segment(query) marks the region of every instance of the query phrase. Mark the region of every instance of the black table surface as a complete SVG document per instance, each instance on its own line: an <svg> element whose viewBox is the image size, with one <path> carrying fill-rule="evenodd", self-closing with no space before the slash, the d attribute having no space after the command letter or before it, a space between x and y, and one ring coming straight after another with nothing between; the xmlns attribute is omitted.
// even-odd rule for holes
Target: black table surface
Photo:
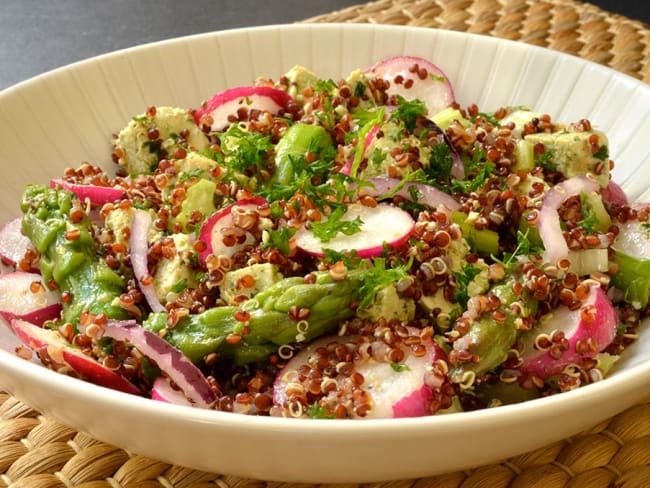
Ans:
<svg viewBox="0 0 650 488"><path fill-rule="evenodd" d="M0 90L48 70L96 55L149 42L192 34L240 27L290 23L354 5L363 4L365 0L0 0ZM610 12L622 14L632 19L650 23L650 0L593 0L592 3Z"/></svg>

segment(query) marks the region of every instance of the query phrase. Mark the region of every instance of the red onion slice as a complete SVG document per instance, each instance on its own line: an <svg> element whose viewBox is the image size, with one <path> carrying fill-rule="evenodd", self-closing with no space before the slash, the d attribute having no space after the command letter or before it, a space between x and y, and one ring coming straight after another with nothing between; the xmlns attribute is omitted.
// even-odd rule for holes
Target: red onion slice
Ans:
<svg viewBox="0 0 650 488"><path fill-rule="evenodd" d="M110 320L102 325L103 336L130 343L144 355L154 361L161 370L179 387L193 404L202 407L207 408L216 400L216 396L205 376L183 353L156 334L144 328L133 320L122 321Z"/></svg>
<svg viewBox="0 0 650 488"><path fill-rule="evenodd" d="M394 195L413 201L412 193L408 190L414 186L422 196L417 202L423 203L435 209L442 205L451 211L459 209L461 204L448 194L432 186L421 183L411 182L406 182ZM362 194L367 194L373 196L381 196L391 192L402 182L399 179L378 177L367 180L372 183L375 187L364 187L361 191Z"/></svg>
<svg viewBox="0 0 650 488"><path fill-rule="evenodd" d="M152 219L148 212L141 210L136 210L131 224L130 235L130 250L132 267L140 289L153 312L164 312L166 309L159 300L156 294L153 284L146 281L150 279L147 260L148 242L148 233Z"/></svg>
<svg viewBox="0 0 650 488"><path fill-rule="evenodd" d="M559 215L557 210L564 201L583 192L589 192L598 190L599 183L585 176L575 176L560 183L551 188L546 194L543 199L538 226L539 233L545 249L544 257L545 261L555 264L560 260L568 256L569 250L561 228Z"/></svg>

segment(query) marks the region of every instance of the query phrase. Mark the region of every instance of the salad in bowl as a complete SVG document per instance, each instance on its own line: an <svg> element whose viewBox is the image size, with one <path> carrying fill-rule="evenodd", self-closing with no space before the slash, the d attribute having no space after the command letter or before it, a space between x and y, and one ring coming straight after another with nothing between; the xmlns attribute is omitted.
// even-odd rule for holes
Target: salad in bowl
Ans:
<svg viewBox="0 0 650 488"><path fill-rule="evenodd" d="M16 348L17 355L93 383L159 401L242 414L302 418L389 418L447 414L511 404L572 390L604 379L647 315L650 290L650 205L630 202L612 178L607 136L586 119L562 122L522 106L506 106L492 112L457 104L448 76L428 60L410 55L385 59L338 81L322 77L298 65L276 80L261 78L219 93L192 109L151 105L113 136L114 173L87 162L47 182L30 184L23 190L20 215L0 229L0 254L6 269L0 277L0 315L22 344Z"/></svg>

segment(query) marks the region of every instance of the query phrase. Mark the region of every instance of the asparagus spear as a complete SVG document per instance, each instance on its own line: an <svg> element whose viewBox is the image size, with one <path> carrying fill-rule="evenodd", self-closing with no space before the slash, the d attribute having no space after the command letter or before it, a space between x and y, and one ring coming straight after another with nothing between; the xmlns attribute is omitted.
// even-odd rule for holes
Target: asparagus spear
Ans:
<svg viewBox="0 0 650 488"><path fill-rule="evenodd" d="M473 322L467 334L454 342L454 350L461 352L470 352L473 356L478 357L478 361L461 362L453 369L450 376L454 380L460 382L467 372L471 372L479 376L497 367L506 360L508 352L513 345L517 337L517 318L534 315L537 307L537 301L524 289L520 297L513 292L513 281L509 281L493 287L490 292L498 297L501 302L496 314L492 312L483 313L478 319ZM518 302L522 306L515 308L511 307L514 302ZM497 320L495 317L500 315L502 319Z"/></svg>
<svg viewBox="0 0 650 488"><path fill-rule="evenodd" d="M302 340L307 341L319 337L338 325L340 321L350 318L356 314L350 305L356 300L362 281L362 273L354 271L341 281L333 281L327 272L316 273L316 281L308 284L300 277L285 278L238 307L229 306L212 308L202 313L184 317L172 328L168 328L166 312L151 314L142 325L155 333L164 333L164 338L197 364L211 353L218 353L219 357L233 359L238 365L262 360L281 346ZM291 307L309 310L309 314L302 322L290 313ZM240 310L246 310L250 315L248 321L243 322L236 320L236 313Z"/></svg>
<svg viewBox="0 0 650 488"><path fill-rule="evenodd" d="M39 266L45 283L55 282L61 291L70 293L71 301L63 303L62 320L73 324L77 323L82 312L87 310L95 314L104 314L108 317L118 319L126 318L126 311L112 303L124 291L125 285L123 279L106 264L98 255L98 247L93 238L91 224L85 212L74 211L81 206L75 206L74 202L77 197L71 192L61 189L52 189L42 185L28 185L24 192L21 203L21 209L23 213L22 228L41 255Z"/></svg>

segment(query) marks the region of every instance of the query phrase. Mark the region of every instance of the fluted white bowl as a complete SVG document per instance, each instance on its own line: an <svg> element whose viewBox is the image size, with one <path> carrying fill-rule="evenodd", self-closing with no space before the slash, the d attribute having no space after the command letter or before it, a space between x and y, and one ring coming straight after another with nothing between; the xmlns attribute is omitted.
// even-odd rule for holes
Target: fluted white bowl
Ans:
<svg viewBox="0 0 650 488"><path fill-rule="evenodd" d="M579 58L528 45L481 36L432 29L376 25L324 24L316 25L285 25L226 31L181 38L123 50L57 69L0 92L0 158L4 191L0 192L0 222L19 214L18 202L24 185L60 175L64 168L88 161L110 169L110 136L150 105L193 107L223 88L251 83L258 75L277 78L295 64L302 64L325 78L337 79L388 56L406 54L425 57L441 67L449 76L461 106L476 102L485 112L506 105L525 105L567 122L586 118L609 135L611 156L616 162L613 176L633 199L650 200L650 87L630 77ZM480 411L424 418L357 421L307 420L250 417L165 404L116 392L58 374L14 356L13 338L5 327L0 327L0 387L44 413L94 437L136 453L197 469L267 480L314 482L363 482L419 477L491 463L572 435L618 413L646 396L650 390L650 330L645 326L639 341L626 351L615 372L607 380L567 393L521 404Z"/></svg>

